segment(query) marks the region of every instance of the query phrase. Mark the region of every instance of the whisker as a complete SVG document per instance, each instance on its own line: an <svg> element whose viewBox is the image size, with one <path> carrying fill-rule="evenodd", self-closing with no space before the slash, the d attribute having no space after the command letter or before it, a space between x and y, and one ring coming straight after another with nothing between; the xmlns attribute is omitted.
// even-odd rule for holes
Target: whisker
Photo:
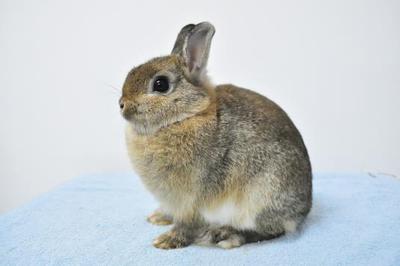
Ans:
<svg viewBox="0 0 400 266"><path fill-rule="evenodd" d="M119 93L120 93L120 89L116 88L117 87L110 85L112 84L104 84L111 88L115 91Z"/></svg>
<svg viewBox="0 0 400 266"><path fill-rule="evenodd" d="M121 96L121 91L115 87L109 84L104 84L110 93L111 91L113 95L119 97Z"/></svg>

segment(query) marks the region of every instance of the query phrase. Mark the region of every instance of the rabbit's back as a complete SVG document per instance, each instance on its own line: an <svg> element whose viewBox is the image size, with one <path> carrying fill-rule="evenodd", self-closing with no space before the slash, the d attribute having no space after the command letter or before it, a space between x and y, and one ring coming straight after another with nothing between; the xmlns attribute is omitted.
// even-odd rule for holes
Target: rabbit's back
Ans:
<svg viewBox="0 0 400 266"><path fill-rule="evenodd" d="M255 226L260 231L266 230L278 232L294 230L297 224L302 221L311 208L311 167L306 149L300 134L285 112L276 104L267 98L252 91L236 87L232 85L221 85L216 88L217 103L216 116L216 129L213 142L203 154L205 158L210 158L202 179L204 191L200 195L210 195L210 200L202 212L207 221L225 223L229 220L234 227L246 229ZM235 206L235 211L229 212L231 206Z"/></svg>
<svg viewBox="0 0 400 266"><path fill-rule="evenodd" d="M265 97L255 92L230 85L222 85L216 87L217 101L217 109L216 114L217 118L219 143L229 150L229 155L235 157L230 161L234 162L237 160L244 164L248 175L256 175L259 171L267 170L271 173L275 173L290 176L296 172L299 176L295 179L300 179L306 183L305 186L308 186L307 182L311 177L311 168L307 151L302 138L299 132L288 116L277 104ZM282 182L290 182L290 180L282 180Z"/></svg>
<svg viewBox="0 0 400 266"><path fill-rule="evenodd" d="M253 91L237 87L233 85L221 85L216 87L218 107L217 113L221 118L221 122L230 126L229 130L235 130L240 137L244 137L249 141L264 142L287 141L301 148L305 148L302 139L298 131L288 116L277 104L265 97Z"/></svg>

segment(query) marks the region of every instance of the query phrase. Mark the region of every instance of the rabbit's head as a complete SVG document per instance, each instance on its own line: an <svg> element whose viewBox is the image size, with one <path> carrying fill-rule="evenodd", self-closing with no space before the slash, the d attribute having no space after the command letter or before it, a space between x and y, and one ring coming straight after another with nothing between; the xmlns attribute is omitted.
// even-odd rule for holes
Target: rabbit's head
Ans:
<svg viewBox="0 0 400 266"><path fill-rule="evenodd" d="M139 134L151 134L164 127L200 113L207 109L207 108L213 100L213 91L208 82L206 75L206 67L212 38L215 32L214 26L206 22L197 25L191 24L185 26L179 33L171 54L167 56L155 58L131 70L128 75L123 86L122 95L120 102L121 112L124 118L130 122L135 130Z"/></svg>

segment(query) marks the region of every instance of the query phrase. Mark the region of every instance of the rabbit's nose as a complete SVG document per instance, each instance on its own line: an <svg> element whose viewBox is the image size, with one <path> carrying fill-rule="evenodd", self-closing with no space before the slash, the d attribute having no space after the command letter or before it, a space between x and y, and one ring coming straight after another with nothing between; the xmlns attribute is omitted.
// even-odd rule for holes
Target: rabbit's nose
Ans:
<svg viewBox="0 0 400 266"><path fill-rule="evenodd" d="M123 100L122 97L119 101L119 106L122 111L125 105Z"/></svg>

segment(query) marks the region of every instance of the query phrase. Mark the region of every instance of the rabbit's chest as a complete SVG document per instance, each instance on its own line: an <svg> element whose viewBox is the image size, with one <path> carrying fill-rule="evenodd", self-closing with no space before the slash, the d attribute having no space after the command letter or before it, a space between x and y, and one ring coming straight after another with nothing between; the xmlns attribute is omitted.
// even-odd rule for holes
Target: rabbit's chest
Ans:
<svg viewBox="0 0 400 266"><path fill-rule="evenodd" d="M182 209L190 209L190 205L194 200L196 196L196 190L194 186L194 176L197 176L198 171L194 165L193 154L191 149L185 146L179 145L181 142L173 138L169 140L159 138L155 139L150 138L134 137L127 140L129 154L134 168L139 175L146 188L173 214L178 216Z"/></svg>
<svg viewBox="0 0 400 266"><path fill-rule="evenodd" d="M153 169L162 172L168 172L177 170L183 167L189 167L193 161L193 151L191 148L190 142L173 137L164 139L138 138L132 140L130 147L130 153L136 163L137 162L142 167L146 168L147 171Z"/></svg>
<svg viewBox="0 0 400 266"><path fill-rule="evenodd" d="M181 179L187 180L188 178L194 170L194 161L193 139L184 135L161 135L155 137L151 136L138 136L133 134L128 129L126 133L128 151L132 164L141 177L147 179L156 179L162 182L175 182L183 182Z"/></svg>

